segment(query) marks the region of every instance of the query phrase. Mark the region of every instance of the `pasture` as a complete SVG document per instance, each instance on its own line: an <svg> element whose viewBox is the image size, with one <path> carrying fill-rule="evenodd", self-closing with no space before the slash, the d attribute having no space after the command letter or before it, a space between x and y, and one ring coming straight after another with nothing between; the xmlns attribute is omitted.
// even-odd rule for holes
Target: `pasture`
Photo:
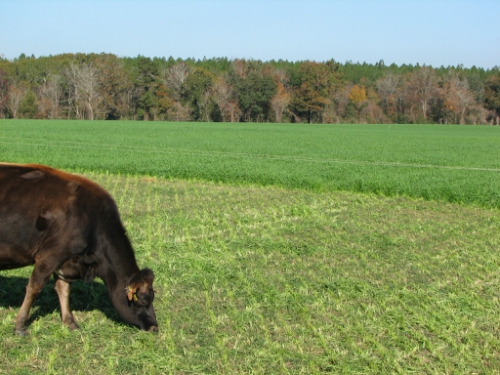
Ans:
<svg viewBox="0 0 500 375"><path fill-rule="evenodd" d="M7 161L36 162L78 171L104 171L116 174L147 175L167 178L196 179L226 183L268 185L319 191L349 191L391 196L404 196L500 208L500 127L483 126L407 125L317 125L295 124L194 123L81 121L8 120L0 122L0 158Z"/></svg>
<svg viewBox="0 0 500 375"><path fill-rule="evenodd" d="M500 373L499 256L500 129L489 127L454 127L367 125L320 126L259 124L198 124L19 121L0 121L0 160L15 162L39 162L79 172L102 184L115 197L141 266L155 269L158 294L155 304L160 334L148 334L123 324L113 309L102 283L74 283L71 302L82 331L72 332L61 325L56 293L51 282L34 304L28 338L13 336L13 325L31 268L0 272L0 373L21 374L76 374L198 374L443 373L447 374Z"/></svg>

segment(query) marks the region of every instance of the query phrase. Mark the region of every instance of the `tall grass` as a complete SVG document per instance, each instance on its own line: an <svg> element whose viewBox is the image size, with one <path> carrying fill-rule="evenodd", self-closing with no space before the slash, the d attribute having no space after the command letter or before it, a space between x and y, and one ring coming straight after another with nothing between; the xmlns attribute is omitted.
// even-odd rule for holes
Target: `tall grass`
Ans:
<svg viewBox="0 0 500 375"><path fill-rule="evenodd" d="M281 186L288 188L303 188L316 191L346 191L375 193L387 196L406 196L500 208L500 128L485 126L406 125L342 125L185 123L54 121L7 120L0 122L0 160L15 162L36 162L79 171L106 171L117 174L151 175L169 178L200 179L209 181Z"/></svg>

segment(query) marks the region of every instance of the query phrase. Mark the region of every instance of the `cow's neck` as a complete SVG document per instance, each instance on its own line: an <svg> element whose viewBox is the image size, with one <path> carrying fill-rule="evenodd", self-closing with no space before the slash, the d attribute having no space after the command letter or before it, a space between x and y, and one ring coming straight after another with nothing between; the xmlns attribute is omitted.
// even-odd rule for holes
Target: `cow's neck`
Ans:
<svg viewBox="0 0 500 375"><path fill-rule="evenodd" d="M108 287L110 293L114 292L117 289L124 290L126 287L130 279L140 271L135 258L133 250L127 238L125 239L122 244L117 244L120 246L109 246L106 250L104 256L103 263L100 268L100 276Z"/></svg>

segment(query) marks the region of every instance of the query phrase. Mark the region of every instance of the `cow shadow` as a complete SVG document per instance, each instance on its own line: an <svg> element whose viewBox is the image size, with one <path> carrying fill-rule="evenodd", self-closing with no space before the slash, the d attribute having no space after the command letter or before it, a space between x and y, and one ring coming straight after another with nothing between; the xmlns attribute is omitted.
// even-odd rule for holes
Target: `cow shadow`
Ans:
<svg viewBox="0 0 500 375"><path fill-rule="evenodd" d="M117 323L124 323L112 304L107 290L104 284L100 282L86 283L82 281L71 282L70 306L73 312L77 311L86 312L96 310L101 311L109 319ZM0 307L8 309L19 309L22 304L29 279L24 277L10 276L0 275ZM56 312L60 313L59 299L54 289L55 282L51 278L33 304L27 324L28 326L37 319Z"/></svg>

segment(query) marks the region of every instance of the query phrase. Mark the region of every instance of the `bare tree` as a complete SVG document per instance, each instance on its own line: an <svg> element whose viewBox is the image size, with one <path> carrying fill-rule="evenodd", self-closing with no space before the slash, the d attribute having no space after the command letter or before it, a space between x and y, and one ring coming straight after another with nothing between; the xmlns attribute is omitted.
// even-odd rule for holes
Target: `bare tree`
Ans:
<svg viewBox="0 0 500 375"><path fill-rule="evenodd" d="M277 68L275 69L274 69L271 75L275 81L283 86L285 90L289 93L290 91L290 77L288 73L283 69Z"/></svg>
<svg viewBox="0 0 500 375"><path fill-rule="evenodd" d="M79 74L80 83L79 83L82 94L87 111L87 116L89 120L94 120L95 116L95 110L98 104L102 99L98 89L99 83L99 73L97 69L91 64L81 64Z"/></svg>
<svg viewBox="0 0 500 375"><path fill-rule="evenodd" d="M11 113L13 117L13 118L17 118L17 114L20 106L25 94L25 90L21 85L17 85L15 84L10 86L8 90L8 94L7 107Z"/></svg>
<svg viewBox="0 0 500 375"><path fill-rule="evenodd" d="M175 101L180 99L182 86L187 77L192 73L194 69L190 67L184 62L181 62L168 69L163 74L163 81L165 86L173 91Z"/></svg>
<svg viewBox="0 0 500 375"><path fill-rule="evenodd" d="M445 108L449 111L454 114L454 122L456 123L465 124L465 116L468 110L475 102L472 91L470 89L467 79L461 79L458 73L450 71L444 85L445 101Z"/></svg>
<svg viewBox="0 0 500 375"><path fill-rule="evenodd" d="M5 110L7 107L8 95L10 83L6 73L4 70L0 69L0 113L5 119ZM1 61L1 57L0 55L0 59Z"/></svg>
<svg viewBox="0 0 500 375"><path fill-rule="evenodd" d="M418 101L420 105L424 119L427 120L427 115L429 107L429 102L433 95L434 91L436 88L436 78L435 73L433 69L424 65L422 68L418 69L412 73L410 81L410 87L414 95Z"/></svg>
<svg viewBox="0 0 500 375"><path fill-rule="evenodd" d="M102 101L102 97L99 92L99 70L91 63L87 64L83 63L78 65L72 63L66 71L65 76L70 89L69 96L69 101L73 106L77 118L87 118L91 120L95 119L95 111L98 104Z"/></svg>
<svg viewBox="0 0 500 375"><path fill-rule="evenodd" d="M53 76L50 81L46 81L39 89L39 112L44 116L51 119L55 119L59 118L59 108L61 93L61 86L60 82L61 78L60 76Z"/></svg>
<svg viewBox="0 0 500 375"><path fill-rule="evenodd" d="M400 83L400 75L395 75L390 71L386 76L380 79L376 82L378 93L380 97L380 102L386 113L390 115L396 110L397 90Z"/></svg>
<svg viewBox="0 0 500 375"><path fill-rule="evenodd" d="M233 93L233 89L231 85L229 85L223 77L217 77L214 83L212 91L213 91L213 98L215 102L219 107L222 114L222 120L226 122L226 114L230 113L229 107L231 98Z"/></svg>
<svg viewBox="0 0 500 375"><path fill-rule="evenodd" d="M64 78L66 82L68 89L67 95L68 97L68 104L70 108L74 111L76 118L81 119L82 105L81 105L79 85L78 70L78 66L72 63L63 73ZM70 111L68 111L68 119L70 116Z"/></svg>

